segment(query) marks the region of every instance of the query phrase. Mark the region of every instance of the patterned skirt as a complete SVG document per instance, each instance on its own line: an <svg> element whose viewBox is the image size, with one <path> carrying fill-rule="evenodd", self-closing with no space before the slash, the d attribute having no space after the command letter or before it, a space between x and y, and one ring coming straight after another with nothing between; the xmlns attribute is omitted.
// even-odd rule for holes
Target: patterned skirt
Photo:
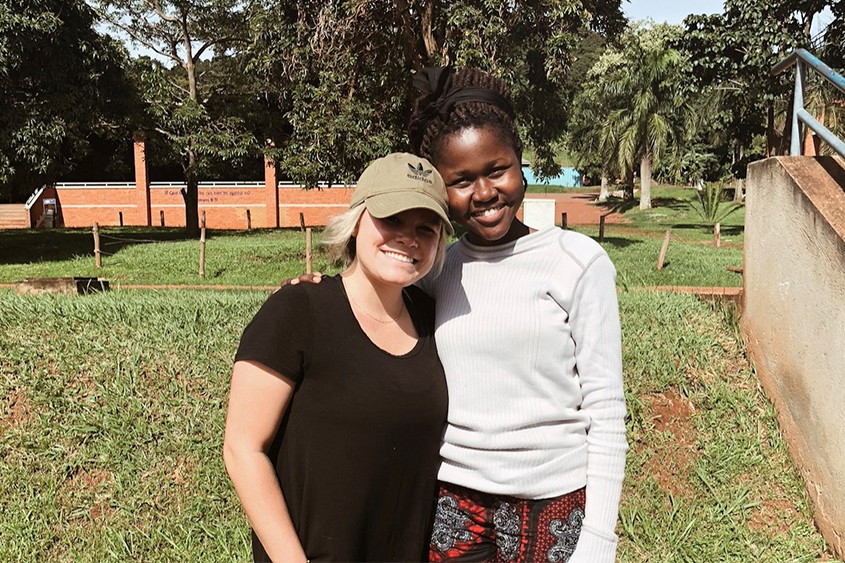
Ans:
<svg viewBox="0 0 845 563"><path fill-rule="evenodd" d="M584 514L586 496L583 488L554 499L529 500L488 494L441 482L437 503L428 559L433 562L450 561L473 562L533 562L566 563L574 551L579 538Z"/></svg>

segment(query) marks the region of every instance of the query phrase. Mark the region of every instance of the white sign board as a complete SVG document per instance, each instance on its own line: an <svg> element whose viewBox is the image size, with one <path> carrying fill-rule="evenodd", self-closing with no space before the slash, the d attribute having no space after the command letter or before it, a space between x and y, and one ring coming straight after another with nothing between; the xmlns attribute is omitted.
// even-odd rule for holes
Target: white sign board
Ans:
<svg viewBox="0 0 845 563"><path fill-rule="evenodd" d="M56 205L56 199L54 198L46 198L43 200L43 204L46 205Z"/></svg>
<svg viewBox="0 0 845 563"><path fill-rule="evenodd" d="M550 199L525 199L523 204L524 216L523 222L530 227L538 230L555 225L555 201Z"/></svg>

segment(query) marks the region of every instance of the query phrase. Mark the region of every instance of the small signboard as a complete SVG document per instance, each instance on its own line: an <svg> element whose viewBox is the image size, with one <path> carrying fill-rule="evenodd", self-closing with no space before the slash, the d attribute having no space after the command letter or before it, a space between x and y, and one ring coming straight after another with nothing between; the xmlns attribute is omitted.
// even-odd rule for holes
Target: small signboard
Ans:
<svg viewBox="0 0 845 563"><path fill-rule="evenodd" d="M524 199L524 218L523 222L530 227L539 230L555 225L555 201L550 199Z"/></svg>
<svg viewBox="0 0 845 563"><path fill-rule="evenodd" d="M56 199L54 198L46 198L42 201L45 206L50 205L56 205Z"/></svg>

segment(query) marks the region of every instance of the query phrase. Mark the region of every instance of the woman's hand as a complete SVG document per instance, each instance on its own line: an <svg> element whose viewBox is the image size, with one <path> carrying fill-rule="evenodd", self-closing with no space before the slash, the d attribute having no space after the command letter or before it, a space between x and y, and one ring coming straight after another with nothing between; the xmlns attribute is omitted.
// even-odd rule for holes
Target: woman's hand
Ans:
<svg viewBox="0 0 845 563"><path fill-rule="evenodd" d="M303 274L296 278L290 278L283 280L280 285L279 289L288 285L296 285L300 283L320 283L323 275L319 272L315 272L311 274ZM277 288L274 293L279 290Z"/></svg>

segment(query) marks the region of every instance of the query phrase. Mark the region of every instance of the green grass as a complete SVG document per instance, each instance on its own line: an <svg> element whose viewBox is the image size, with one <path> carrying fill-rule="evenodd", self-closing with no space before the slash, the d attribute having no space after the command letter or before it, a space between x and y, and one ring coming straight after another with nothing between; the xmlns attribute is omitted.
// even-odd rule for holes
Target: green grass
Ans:
<svg viewBox="0 0 845 563"><path fill-rule="evenodd" d="M715 248L710 245L686 241L676 236L671 237L664 263L664 269L657 271L656 266L662 243L662 238L624 234L615 235L614 226L608 226L603 245L617 269L617 285L626 288L645 286L672 285L689 286L719 286L742 287L742 276L726 269L730 266L741 267L743 263L743 252L741 247L729 247ZM579 229L578 230L595 237L595 229Z"/></svg>
<svg viewBox="0 0 845 563"><path fill-rule="evenodd" d="M181 230L152 228L101 229L102 269L96 269L93 254L93 239L89 230L77 229L26 231L0 231L0 282L8 283L28 278L51 277L102 277L113 283L141 284L274 285L287 278L305 272L305 234L298 231L260 230L247 232L229 231L212 231L208 233L206 247L206 277L199 279L198 270L200 245L198 239L185 239ZM315 231L313 241L315 251L313 261L315 270L332 271L319 245L319 232Z"/></svg>
<svg viewBox="0 0 845 563"><path fill-rule="evenodd" d="M199 240L185 239L181 230L153 228L106 228L101 231L104 267L97 269L94 264L92 235L88 229L73 229L26 231L0 231L0 283L10 283L28 278L51 277L102 277L114 284L237 285L277 285L281 280L304 273L304 234L298 231L260 230L247 232L229 231L210 231L206 248L206 278L200 279L198 274ZM741 286L741 276L726 270L728 266L742 266L741 212L731 217L740 223L724 227L723 236L724 246L717 249L708 244L711 236L705 227L681 223L689 220L689 212L677 203L642 212L629 206L622 211L629 224L606 224L604 246L617 266L619 285L625 287L661 285ZM318 245L320 231L314 231L314 269L325 272L336 272ZM664 229L674 227L664 270L657 272L655 267L659 253ZM674 190L681 192L677 197L662 196L661 202L690 196L690 190ZM580 232L596 237L598 228L579 228Z"/></svg>
<svg viewBox="0 0 845 563"><path fill-rule="evenodd" d="M754 374L745 360L732 309L709 306L689 296L637 292L620 296L624 336L623 361L629 413L628 430L630 445L621 513L620 561L814 561L821 556L825 545L811 523L811 510L801 481L788 456L771 404L765 397Z"/></svg>
<svg viewBox="0 0 845 563"><path fill-rule="evenodd" d="M697 201L696 192L692 188L672 186L659 186L652 187L652 210L639 210L639 199L629 200L613 197L606 202L598 205L607 211L619 213L625 218L626 223L622 225L608 225L608 232L623 232L646 236L661 236L666 229L671 228L674 234L679 240L712 241L713 237L712 227L704 224L701 217L688 205ZM721 224L722 243L742 247L745 210L742 208L726 217Z"/></svg>
<svg viewBox="0 0 845 563"><path fill-rule="evenodd" d="M0 291L0 474L0 560L59 560L228 561L249 559L248 527L224 470L220 454L231 360L241 331L265 297L261 292L177 291L122 291L84 297L21 297L7 290ZM825 545L811 523L809 506L800 480L787 455L772 409L743 357L731 316L688 296L642 292L620 293L630 449L621 512L619 561L810 561L821 555ZM654 415L666 397L693 404L688 416L658 421Z"/></svg>

